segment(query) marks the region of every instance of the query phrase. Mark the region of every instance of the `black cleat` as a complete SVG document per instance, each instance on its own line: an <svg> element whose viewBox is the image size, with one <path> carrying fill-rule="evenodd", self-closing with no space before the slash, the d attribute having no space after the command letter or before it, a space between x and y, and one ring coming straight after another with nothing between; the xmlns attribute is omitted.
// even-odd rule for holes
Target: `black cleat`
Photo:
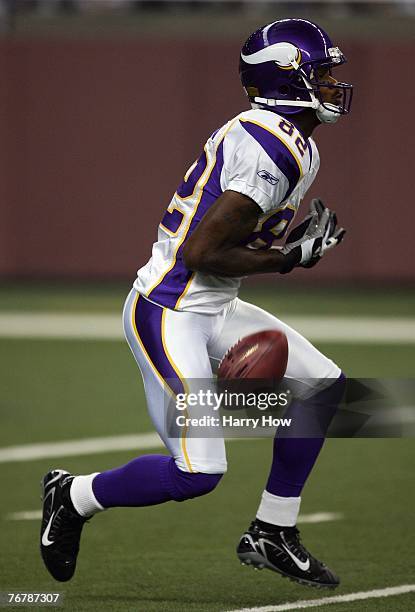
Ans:
<svg viewBox="0 0 415 612"><path fill-rule="evenodd" d="M319 588L336 588L340 583L339 578L327 567L311 555L301 543L298 529L294 527L277 527L275 532L266 531L254 520L248 531L244 533L237 547L237 554L242 564L251 565L258 569L268 568L298 583Z"/></svg>
<svg viewBox="0 0 415 612"><path fill-rule="evenodd" d="M75 571L81 533L84 524L88 519L78 514L72 504L69 494L70 485L74 477L65 471L56 469L49 472L45 475L41 483L43 504L43 513L40 537L40 548L42 557L46 567L50 573L56 580L64 582L71 579Z"/></svg>

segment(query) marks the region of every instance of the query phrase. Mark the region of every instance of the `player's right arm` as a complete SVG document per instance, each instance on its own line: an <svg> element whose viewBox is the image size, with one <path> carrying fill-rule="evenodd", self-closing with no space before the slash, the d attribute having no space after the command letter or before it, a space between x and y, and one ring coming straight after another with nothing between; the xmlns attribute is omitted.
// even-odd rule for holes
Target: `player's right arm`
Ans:
<svg viewBox="0 0 415 612"><path fill-rule="evenodd" d="M201 220L193 234L186 241L183 252L184 263L188 269L208 274L233 277L270 272L288 273L296 266L308 267L321 257L325 251L339 243L345 233L343 229L337 227L336 215L322 204L316 209L314 205L317 200L313 200L310 209L310 214L289 235L284 246L279 249L269 249L263 250L248 248L244 243L257 224L261 211L260 207L250 197L227 189L216 201Z"/></svg>
<svg viewBox="0 0 415 612"><path fill-rule="evenodd" d="M299 263L299 254L293 250L285 255L277 249L259 250L252 249L241 245L250 235L254 230L262 213L261 208L249 197L236 191L226 190L215 202L201 220L192 235L187 239L183 252L184 263L188 269L208 274L233 277L270 272L287 272Z"/></svg>

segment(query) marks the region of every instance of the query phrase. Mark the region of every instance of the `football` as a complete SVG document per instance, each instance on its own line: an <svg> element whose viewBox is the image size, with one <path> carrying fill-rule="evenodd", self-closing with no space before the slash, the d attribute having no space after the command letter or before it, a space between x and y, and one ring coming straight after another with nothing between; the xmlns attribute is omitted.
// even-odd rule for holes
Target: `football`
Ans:
<svg viewBox="0 0 415 612"><path fill-rule="evenodd" d="M288 344L286 336L282 331L272 330L265 330L245 337L240 340L232 347L227 352L221 362L218 371L218 377L221 379L238 379L242 378L261 379L272 379L281 380L284 376L286 371L288 358Z"/></svg>

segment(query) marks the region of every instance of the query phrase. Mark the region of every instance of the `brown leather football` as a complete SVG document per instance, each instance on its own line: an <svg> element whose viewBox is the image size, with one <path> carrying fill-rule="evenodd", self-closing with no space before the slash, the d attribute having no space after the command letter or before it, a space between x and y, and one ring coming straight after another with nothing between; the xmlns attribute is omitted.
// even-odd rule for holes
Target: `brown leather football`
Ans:
<svg viewBox="0 0 415 612"><path fill-rule="evenodd" d="M286 370L288 358L288 344L286 336L283 332L275 330L266 330L249 335L243 338L236 344L228 350L220 364L217 376L221 379L238 379L242 378L261 379L275 379L279 380L284 377Z"/></svg>

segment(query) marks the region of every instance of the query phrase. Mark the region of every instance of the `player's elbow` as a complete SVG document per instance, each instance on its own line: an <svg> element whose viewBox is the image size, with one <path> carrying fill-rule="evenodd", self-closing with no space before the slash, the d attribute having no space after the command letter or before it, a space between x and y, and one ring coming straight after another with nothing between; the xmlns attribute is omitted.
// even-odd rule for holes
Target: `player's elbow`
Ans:
<svg viewBox="0 0 415 612"><path fill-rule="evenodd" d="M210 259L209 252L200 248L196 245L186 244L183 250L182 257L183 255L183 261L187 269L197 272L209 272L209 263Z"/></svg>
<svg viewBox="0 0 415 612"><path fill-rule="evenodd" d="M199 263L200 257L199 253L198 253L197 249L193 248L186 243L184 247L182 253L183 261L187 269L194 271L197 271Z"/></svg>

